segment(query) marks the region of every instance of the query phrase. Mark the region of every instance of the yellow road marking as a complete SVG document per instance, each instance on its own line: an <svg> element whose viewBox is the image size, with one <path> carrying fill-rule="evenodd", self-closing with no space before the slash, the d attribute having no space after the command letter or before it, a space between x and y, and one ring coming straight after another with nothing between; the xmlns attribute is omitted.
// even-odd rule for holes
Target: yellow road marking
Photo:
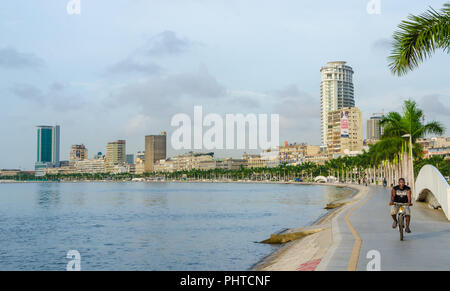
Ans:
<svg viewBox="0 0 450 291"><path fill-rule="evenodd" d="M353 235L355 239L355 240L352 252L350 256L349 262L348 264L347 271L356 271L359 258L360 251L362 243L362 240L359 234L350 222L349 217L354 210L359 207L365 204L371 198L372 194L372 189L369 189L369 197L363 201L362 201L356 205L349 211L345 217L345 220Z"/></svg>

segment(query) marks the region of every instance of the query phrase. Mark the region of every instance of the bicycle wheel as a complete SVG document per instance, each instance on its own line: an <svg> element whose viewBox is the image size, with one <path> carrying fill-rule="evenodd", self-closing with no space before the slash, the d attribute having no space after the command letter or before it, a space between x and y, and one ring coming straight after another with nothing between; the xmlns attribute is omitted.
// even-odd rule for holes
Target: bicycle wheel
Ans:
<svg viewBox="0 0 450 291"><path fill-rule="evenodd" d="M404 219L404 215L402 214L400 214L398 218L398 224L400 235L400 240L403 241L403 229Z"/></svg>

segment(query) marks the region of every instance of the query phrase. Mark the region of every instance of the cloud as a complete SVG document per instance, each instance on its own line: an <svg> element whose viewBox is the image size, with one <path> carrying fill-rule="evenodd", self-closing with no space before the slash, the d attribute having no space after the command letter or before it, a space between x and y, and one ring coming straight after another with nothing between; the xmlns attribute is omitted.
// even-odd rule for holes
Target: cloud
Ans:
<svg viewBox="0 0 450 291"><path fill-rule="evenodd" d="M438 114L440 115L449 116L450 114L450 107L440 101L439 95L427 95L429 96L424 96L419 102L420 106L424 112L425 115L432 113ZM446 97L447 100L450 97Z"/></svg>
<svg viewBox="0 0 450 291"><path fill-rule="evenodd" d="M156 103L160 105L167 104L174 104L184 98L188 98L195 103L194 99L211 98L218 98L226 95L226 89L212 76L208 72L205 68L200 68L197 72L187 73L172 74L165 76L154 76L141 81L130 83L126 85L117 93L113 93L113 99L120 103L124 102L138 104L141 108L154 107Z"/></svg>
<svg viewBox="0 0 450 291"><path fill-rule="evenodd" d="M43 94L41 90L34 86L30 84L21 83L17 83L10 88L12 93L16 96L22 99L30 101L33 101L37 102L43 98Z"/></svg>
<svg viewBox="0 0 450 291"><path fill-rule="evenodd" d="M69 92L69 88L65 85L58 82L54 82L44 91L33 85L24 83L17 83L13 85L10 89L11 93L15 96L32 103L50 107L57 111L65 112L79 109L83 107L86 103L83 98L82 98L76 94Z"/></svg>
<svg viewBox="0 0 450 291"><path fill-rule="evenodd" d="M145 55L150 56L154 56L175 55L183 53L189 50L195 43L186 38L182 38L177 36L175 32L168 30L166 30L150 38L145 45L141 50Z"/></svg>
<svg viewBox="0 0 450 291"><path fill-rule="evenodd" d="M390 50L392 48L392 44L393 44L392 40L388 38L381 38L372 43L372 49L386 51L386 50Z"/></svg>
<svg viewBox="0 0 450 291"><path fill-rule="evenodd" d="M108 68L108 72L115 74L126 73L142 73L150 75L157 74L159 74L162 70L162 68L158 65L154 63L150 62L143 63L129 58L124 60L123 60Z"/></svg>
<svg viewBox="0 0 450 291"><path fill-rule="evenodd" d="M107 70L108 73L116 74L123 73L142 73L148 75L153 75L160 74L163 70L163 68L150 59L155 57L170 56L178 55L186 52L198 43L185 38L178 37L175 32L166 30L149 38L144 45L133 52L126 58L109 67Z"/></svg>
<svg viewBox="0 0 450 291"><path fill-rule="evenodd" d="M127 121L122 129L125 135L144 135L148 132L147 131L151 126L152 122L155 122L150 117L142 114L138 114L132 117Z"/></svg>
<svg viewBox="0 0 450 291"><path fill-rule="evenodd" d="M297 85L292 84L280 89L271 91L270 93L276 101L274 105L274 113L278 113L280 117L280 138L289 139L299 142L304 142L313 143L314 141L318 142L320 135L320 97L314 97L307 93L299 89Z"/></svg>
<svg viewBox="0 0 450 291"><path fill-rule="evenodd" d="M0 68L12 69L33 68L38 68L44 66L44 61L40 58L32 54L22 53L11 47L0 48Z"/></svg>

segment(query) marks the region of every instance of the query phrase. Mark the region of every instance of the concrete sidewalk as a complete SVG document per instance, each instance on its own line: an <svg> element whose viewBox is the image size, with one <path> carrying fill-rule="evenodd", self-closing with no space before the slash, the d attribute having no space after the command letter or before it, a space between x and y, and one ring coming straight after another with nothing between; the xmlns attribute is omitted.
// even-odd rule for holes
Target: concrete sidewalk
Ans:
<svg viewBox="0 0 450 291"><path fill-rule="evenodd" d="M415 202L411 210L411 234L405 234L405 240L400 242L398 229L392 229L392 220L389 211L390 188L370 186L368 195L360 201L350 206L335 217L332 225L333 231L333 244L324 259L320 270L347 270L355 239L345 221L345 217L353 207L357 206L349 216L349 220L361 238L362 242L358 261L357 270L367 270L367 264L373 259L366 257L369 251L374 250L380 252L381 264L381 270L450 270L450 224L441 210L429 209L427 205Z"/></svg>

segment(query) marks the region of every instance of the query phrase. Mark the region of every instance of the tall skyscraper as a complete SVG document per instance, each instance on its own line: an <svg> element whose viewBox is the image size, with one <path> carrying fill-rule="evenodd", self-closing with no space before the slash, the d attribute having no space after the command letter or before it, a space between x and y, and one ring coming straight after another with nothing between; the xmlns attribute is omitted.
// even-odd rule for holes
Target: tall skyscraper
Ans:
<svg viewBox="0 0 450 291"><path fill-rule="evenodd" d="M60 161L60 128L59 124L54 126L37 126L37 160L35 166L36 169L40 169L45 168L49 166L58 166Z"/></svg>
<svg viewBox="0 0 450 291"><path fill-rule="evenodd" d="M155 162L161 160L166 159L166 132L161 132L161 135L150 135L145 137L145 167L145 172L153 172L154 168Z"/></svg>
<svg viewBox="0 0 450 291"><path fill-rule="evenodd" d="M369 141L375 141L379 140L383 132L382 128L379 123L383 115L384 114L380 114L376 113L369 119L367 120L367 124L366 139Z"/></svg>
<svg viewBox="0 0 450 291"><path fill-rule="evenodd" d="M332 111L338 110L345 107L355 107L354 94L354 90L352 78L353 74L353 70L350 66L344 65L347 63L343 61L337 61L335 62L330 62L321 68L321 137L322 145L327 145L328 123L328 114Z"/></svg>
<svg viewBox="0 0 450 291"><path fill-rule="evenodd" d="M106 151L105 166L106 172L112 172L114 168L115 165L123 166L126 162L126 141L124 140L118 140L113 142L109 142L107 145Z"/></svg>

